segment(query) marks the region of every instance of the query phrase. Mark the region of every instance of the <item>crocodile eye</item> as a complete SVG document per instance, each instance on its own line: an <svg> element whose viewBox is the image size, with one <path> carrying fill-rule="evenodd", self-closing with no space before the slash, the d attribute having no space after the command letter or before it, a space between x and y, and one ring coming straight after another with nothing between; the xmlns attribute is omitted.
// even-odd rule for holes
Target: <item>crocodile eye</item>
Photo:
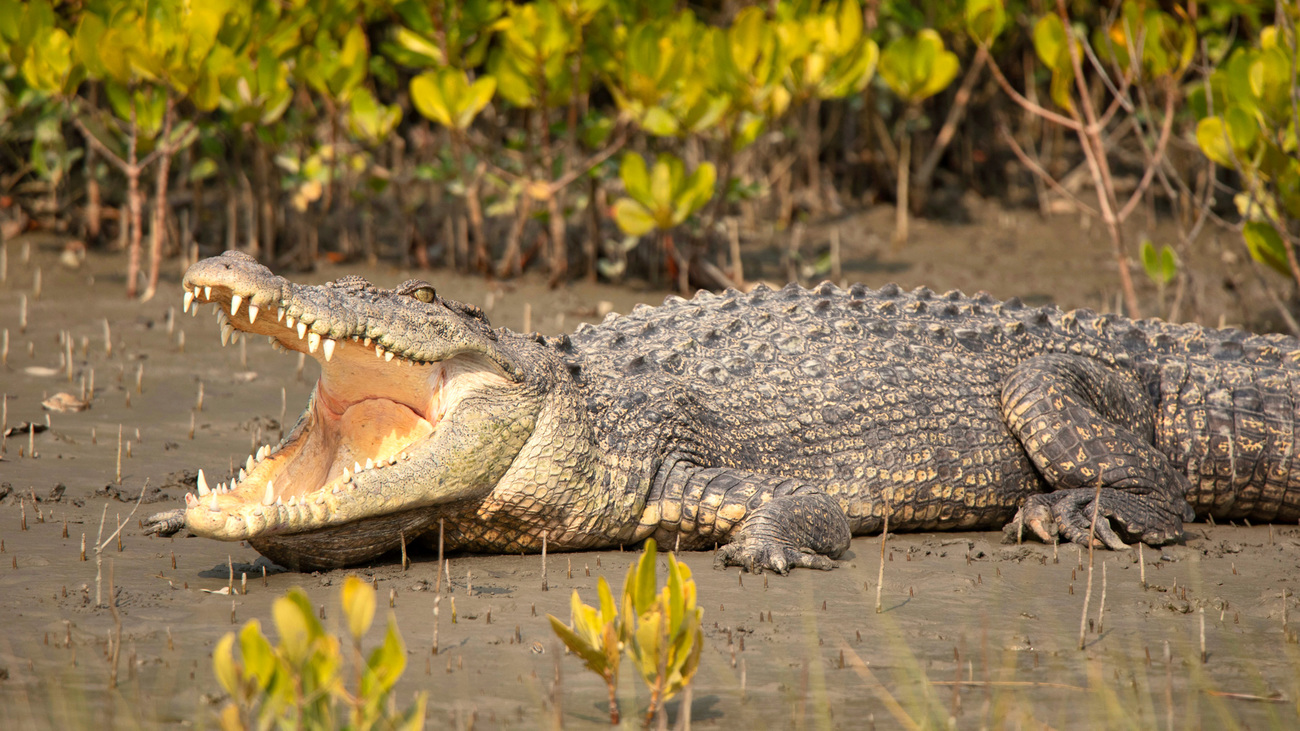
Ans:
<svg viewBox="0 0 1300 731"><path fill-rule="evenodd" d="M415 290L412 295L419 300L425 303L430 303L434 301L435 297L435 290L429 286L422 286Z"/></svg>

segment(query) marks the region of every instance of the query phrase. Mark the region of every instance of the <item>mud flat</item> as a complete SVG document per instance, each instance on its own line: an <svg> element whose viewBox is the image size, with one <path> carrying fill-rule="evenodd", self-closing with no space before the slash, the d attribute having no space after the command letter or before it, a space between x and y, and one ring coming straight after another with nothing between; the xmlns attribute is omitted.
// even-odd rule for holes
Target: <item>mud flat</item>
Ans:
<svg viewBox="0 0 1300 731"><path fill-rule="evenodd" d="M897 728L911 726L982 726L1249 728L1295 728L1300 708L1300 605L1293 594L1300 579L1300 527L1190 525L1185 545L1143 550L1146 587L1137 551L1096 553L1084 650L1077 649L1089 558L1074 546L1004 545L998 532L890 535L879 612L875 612L881 539L860 537L837 570L767 577L713 570L711 553L687 553L705 611L706 645L692 700L692 724L712 728ZM77 396L94 369L92 407L79 413L51 413L49 430L9 437L0 466L0 729L207 726L223 697L209 663L212 647L222 635L254 617L270 628L270 603L291 586L302 586L335 630L343 571L314 574L283 573L246 545L140 536L139 518L180 505L200 466L214 480L237 468L258 441L273 442L301 410L317 370L254 339L222 349L214 322L182 316L177 276L148 304L125 302L116 258L92 257L76 272L59 268L56 251L36 243L26 265L11 241L8 282L0 286L0 327L9 329L8 365L0 369L9 427L29 420L45 426L41 400L62 390ZM547 728L559 712L567 728L601 727L607 719L604 685L561 649L546 623L547 612L567 619L571 591L593 603L600 574L618 588L635 554L607 551L550 555L547 592L542 590L540 556L452 556L450 593L444 581L438 654L432 653L436 561L418 552L405 572L395 556L353 572L378 586L381 610L390 596L408 651L408 669L396 692L401 705L420 689L430 691L429 727ZM504 286L432 273L440 292L487 307L494 323L519 329L528 303L533 328L552 333L665 294L586 285L554 293L534 279ZM107 647L116 623L108 607L96 608L95 542L104 515L106 537L122 519L121 543L105 541L100 591L115 598L122 628L117 688L111 688ZM620 694L625 718L639 718L649 697L625 664ZM332 268L302 279L315 282L356 271L389 286L412 275L397 270ZM36 267L42 270L42 296L32 291ZM61 332L71 334L70 374ZM384 622L378 621L368 641L378 643ZM448 596L456 601L457 621L451 623ZM25 296L27 328L19 326ZM145 503L130 516L142 489Z"/></svg>

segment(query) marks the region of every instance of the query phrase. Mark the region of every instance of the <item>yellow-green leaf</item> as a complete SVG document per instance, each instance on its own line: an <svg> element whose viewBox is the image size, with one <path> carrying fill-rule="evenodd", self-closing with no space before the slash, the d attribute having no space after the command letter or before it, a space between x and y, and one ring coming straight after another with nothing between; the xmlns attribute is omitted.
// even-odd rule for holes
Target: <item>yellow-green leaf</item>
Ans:
<svg viewBox="0 0 1300 731"><path fill-rule="evenodd" d="M652 204L647 167L644 158L639 154L632 151L623 156L620 166L620 178L628 194L636 201L647 207Z"/></svg>
<svg viewBox="0 0 1300 731"><path fill-rule="evenodd" d="M233 647L236 639L234 632L227 632L218 642L213 651L213 661L214 673L222 687L232 696L240 695L239 672L235 664L233 653Z"/></svg>
<svg viewBox="0 0 1300 731"><path fill-rule="evenodd" d="M965 20L967 33L978 43L985 45L991 45L1004 28L1006 20L1006 14L1002 0L966 0L965 9Z"/></svg>
<svg viewBox="0 0 1300 731"><path fill-rule="evenodd" d="M374 589L354 575L349 575L345 580L342 590L342 604L349 631L355 640L359 640L369 629L373 620L376 604Z"/></svg>
<svg viewBox="0 0 1300 731"><path fill-rule="evenodd" d="M626 234L632 236L639 236L648 233L656 228L656 220L642 204L631 198L620 198L615 203L613 207L614 218L620 229Z"/></svg>
<svg viewBox="0 0 1300 731"><path fill-rule="evenodd" d="M448 127L453 126L452 112L448 103L439 87L436 72L426 72L413 78L410 84L410 89L412 100L418 110L422 115L431 120Z"/></svg>

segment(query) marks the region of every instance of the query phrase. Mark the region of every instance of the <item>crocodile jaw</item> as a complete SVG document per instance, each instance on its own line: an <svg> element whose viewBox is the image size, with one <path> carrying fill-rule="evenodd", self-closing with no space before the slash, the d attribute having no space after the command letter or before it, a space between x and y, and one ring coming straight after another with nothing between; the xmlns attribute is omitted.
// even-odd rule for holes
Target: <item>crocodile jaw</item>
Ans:
<svg viewBox="0 0 1300 731"><path fill-rule="evenodd" d="M447 353L440 360L426 361L387 349L361 334L332 338L312 331L277 303L281 289L295 286L259 267L272 281L245 288L221 278L187 275L184 307L215 304L224 342L238 338L235 332L264 334L280 349L307 353L321 362L322 375L298 424L280 444L250 456L235 480L212 487L201 471L197 494L186 494L186 528L199 535L222 540L244 540L275 534L310 532L359 520L418 508L461 496L440 495L419 486L430 484L427 472L448 449L438 442L467 396L507 392L515 385L493 361L478 352Z"/></svg>

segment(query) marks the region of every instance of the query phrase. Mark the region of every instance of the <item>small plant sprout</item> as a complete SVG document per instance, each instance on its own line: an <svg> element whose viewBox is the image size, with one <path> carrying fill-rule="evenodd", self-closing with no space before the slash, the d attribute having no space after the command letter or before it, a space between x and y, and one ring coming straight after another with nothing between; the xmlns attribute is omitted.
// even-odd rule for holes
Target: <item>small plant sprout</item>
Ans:
<svg viewBox="0 0 1300 731"><path fill-rule="evenodd" d="M256 619L248 621L239 633L227 633L217 644L212 658L216 677L232 699L220 710L220 726L224 729L270 728L275 725L300 728L423 729L428 694L420 693L411 707L399 714L390 709L389 695L406 667L406 654L395 620L391 616L383 643L362 660L361 640L373 621L376 603L375 590L353 575L346 579L342 590L342 608L353 651L347 661L338 637L326 634L306 593L296 587L275 601L271 610L280 640L273 647ZM354 672L352 689L344 683L344 667L349 661ZM240 660L235 659L234 645L238 644Z"/></svg>
<svg viewBox="0 0 1300 731"><path fill-rule="evenodd" d="M688 686L698 668L703 641L701 625L704 610L696 605L696 587L689 568L669 553L667 584L660 590L657 583L657 544L650 539L637 563L630 568L624 583L620 613L604 577L598 578L599 608L583 605L575 589L572 598L572 626L566 626L553 616L547 615L554 630L569 649L583 659L588 668L602 675L608 685L611 723L618 724L620 718L616 695L620 653L625 651L649 688L651 696L645 719L647 729L667 700Z"/></svg>

